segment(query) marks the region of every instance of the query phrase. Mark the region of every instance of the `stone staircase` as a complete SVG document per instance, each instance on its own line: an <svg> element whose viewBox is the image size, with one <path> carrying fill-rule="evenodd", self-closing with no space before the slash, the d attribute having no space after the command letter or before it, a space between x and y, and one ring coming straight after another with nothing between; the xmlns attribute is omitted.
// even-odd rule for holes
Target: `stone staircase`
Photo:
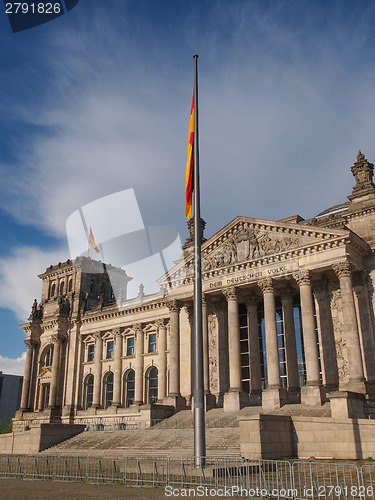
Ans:
<svg viewBox="0 0 375 500"><path fill-rule="evenodd" d="M148 429L138 430L96 431L86 431L74 437L44 451L45 454L105 455L118 455L151 456L194 456L194 442L193 419L191 410L183 410ZM223 409L214 409L207 412L206 417L206 440L207 456L240 457L240 450L239 427L236 414L224 414Z"/></svg>

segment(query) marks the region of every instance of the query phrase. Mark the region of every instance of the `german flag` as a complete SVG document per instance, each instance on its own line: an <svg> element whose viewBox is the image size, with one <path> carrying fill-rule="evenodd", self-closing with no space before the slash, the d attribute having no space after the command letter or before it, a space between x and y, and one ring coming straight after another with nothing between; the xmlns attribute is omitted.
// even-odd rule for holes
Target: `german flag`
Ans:
<svg viewBox="0 0 375 500"><path fill-rule="evenodd" d="M192 212L192 204L193 182L193 154L194 132L194 91L193 93L191 111L189 127L188 148L187 157L186 176L185 180L186 192L186 196L185 213L188 220L191 218Z"/></svg>
<svg viewBox="0 0 375 500"><path fill-rule="evenodd" d="M90 226L89 241L89 242L92 246L96 253L100 253L100 251L95 242L94 236L92 230Z"/></svg>

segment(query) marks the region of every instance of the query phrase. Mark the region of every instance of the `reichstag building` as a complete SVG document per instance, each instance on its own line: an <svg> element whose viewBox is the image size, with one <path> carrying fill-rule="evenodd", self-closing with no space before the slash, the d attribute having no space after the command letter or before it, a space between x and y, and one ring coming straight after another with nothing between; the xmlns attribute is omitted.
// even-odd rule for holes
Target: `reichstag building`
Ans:
<svg viewBox="0 0 375 500"><path fill-rule="evenodd" d="M363 418L371 416L375 411L372 403L375 377L374 298L375 268L375 186L373 182L373 166L360 151L351 169L355 184L347 201L328 209L308 220L297 215L277 221L238 216L207 240L202 236L204 385L207 409L222 406L224 411L233 412L248 406L260 406L264 412L271 412L288 404L318 407L329 401L332 394L341 394L345 401L361 395ZM164 418L191 405L192 393L191 379L192 349L191 341L193 294L193 226L189 224L190 235L183 248L183 256L170 271L159 278L160 292L147 296L141 288L138 298L127 299L127 283L132 278L121 269L84 257L50 266L40 277L43 283L41 300L34 302L28 322L22 326L27 335L27 352L21 406L14 422L14 430L21 429L37 422L93 425L150 426L153 419ZM113 280L122 282L121 296L115 299L112 288Z"/></svg>

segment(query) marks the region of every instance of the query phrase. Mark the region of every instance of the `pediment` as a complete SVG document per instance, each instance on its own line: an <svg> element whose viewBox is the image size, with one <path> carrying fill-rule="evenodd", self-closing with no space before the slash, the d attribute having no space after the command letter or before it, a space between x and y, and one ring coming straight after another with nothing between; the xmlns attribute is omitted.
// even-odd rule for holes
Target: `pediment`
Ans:
<svg viewBox="0 0 375 500"><path fill-rule="evenodd" d="M329 229L301 224L243 217L237 217L214 235L202 244L202 269L203 279L211 277L224 272L233 272L242 268L262 266L279 262L288 261L306 255L349 244L357 253L362 255L368 251L369 247L361 238L348 229ZM193 275L193 254L180 262L158 281L161 285L171 283L178 285L190 283Z"/></svg>

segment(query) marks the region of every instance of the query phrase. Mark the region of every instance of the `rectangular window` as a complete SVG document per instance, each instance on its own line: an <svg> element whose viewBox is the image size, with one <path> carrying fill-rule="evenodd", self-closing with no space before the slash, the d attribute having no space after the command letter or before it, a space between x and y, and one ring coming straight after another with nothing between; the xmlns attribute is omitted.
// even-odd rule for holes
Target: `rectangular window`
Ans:
<svg viewBox="0 0 375 500"><path fill-rule="evenodd" d="M114 342L112 341L108 341L107 344L107 351L106 358L109 359L113 358L113 354Z"/></svg>
<svg viewBox="0 0 375 500"><path fill-rule="evenodd" d="M149 353L153 352L156 352L156 334L149 334L148 339L148 351Z"/></svg>
<svg viewBox="0 0 375 500"><path fill-rule="evenodd" d="M131 337L127 338L127 349L126 354L127 356L131 356L134 355L134 337Z"/></svg>
<svg viewBox="0 0 375 500"><path fill-rule="evenodd" d="M95 348L94 344L89 344L87 350L87 361L90 362L94 361L94 348Z"/></svg>

